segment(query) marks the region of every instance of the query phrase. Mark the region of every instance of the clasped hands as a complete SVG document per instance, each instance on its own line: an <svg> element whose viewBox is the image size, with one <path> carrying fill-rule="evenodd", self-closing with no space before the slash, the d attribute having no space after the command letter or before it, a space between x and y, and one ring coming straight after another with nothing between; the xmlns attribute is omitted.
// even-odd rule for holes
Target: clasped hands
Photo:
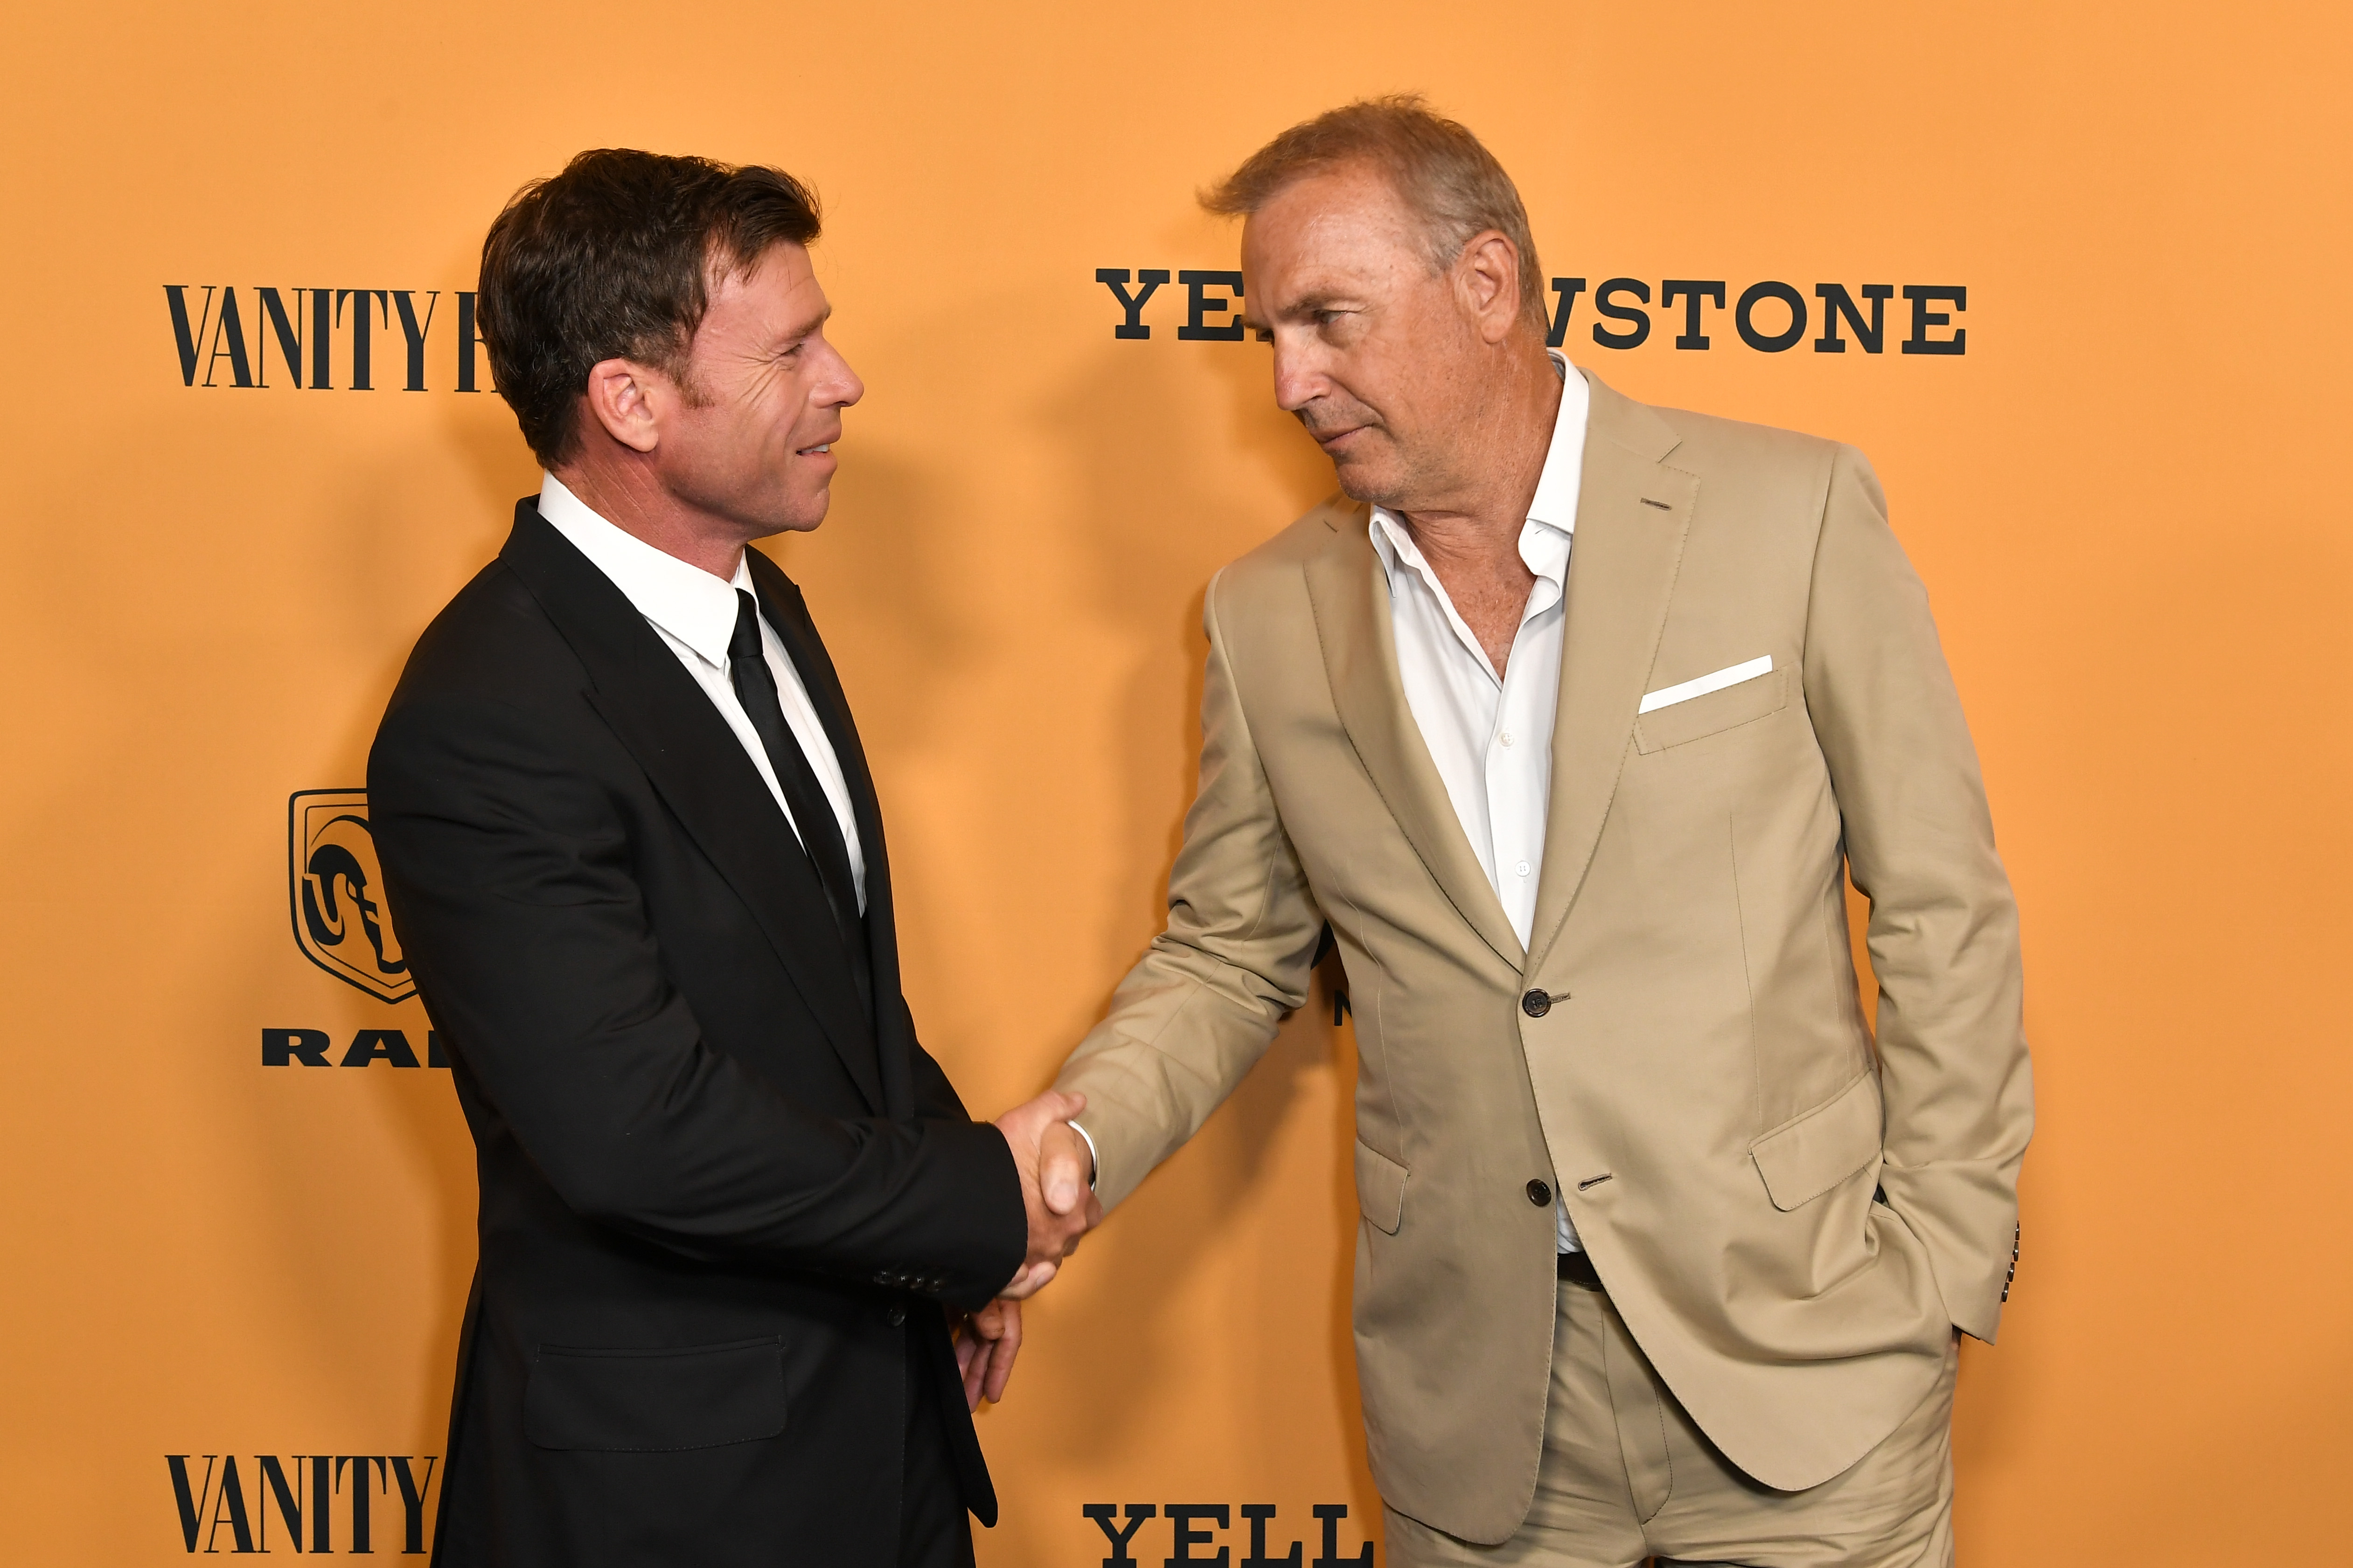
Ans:
<svg viewBox="0 0 2353 1568"><path fill-rule="evenodd" d="M1092 1192L1092 1161L1085 1141L1069 1123L1085 1109L1085 1096L1050 1090L998 1117L997 1123L1012 1150L1020 1179L1028 1223L1028 1245L1025 1261L999 1294L1016 1301L1034 1294L1055 1276L1062 1261L1077 1247L1080 1238L1103 1218L1103 1209Z"/></svg>
<svg viewBox="0 0 2353 1568"><path fill-rule="evenodd" d="M1087 1231L1102 1221L1103 1208L1092 1191L1092 1161L1085 1141L1069 1123L1085 1109L1085 1096L1050 1090L1003 1114L995 1123L1008 1141L1018 1173L1027 1219L1028 1236L1025 1260L993 1301L955 1326L955 1351L969 1408L1001 1397L1021 1340L1020 1303L1050 1280Z"/></svg>

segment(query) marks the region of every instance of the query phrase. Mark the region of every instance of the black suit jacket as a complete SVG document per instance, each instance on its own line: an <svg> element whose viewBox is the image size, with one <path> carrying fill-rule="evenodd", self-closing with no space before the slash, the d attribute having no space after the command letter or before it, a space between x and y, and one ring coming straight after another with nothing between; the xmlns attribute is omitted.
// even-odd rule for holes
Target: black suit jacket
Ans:
<svg viewBox="0 0 2353 1568"><path fill-rule="evenodd" d="M1013 1158L994 1127L973 1121L915 1032L901 991L889 862L872 782L838 679L796 586L758 552L749 556L763 610L793 658L846 773L865 858L873 1016L860 996L815 870L733 732L628 599L524 500L505 547L425 631L395 692L369 758L371 814L397 930L443 1042L478 1151L480 1259L461 1339L436 1555L446 1564L890 1564L895 1552L910 1365L936 1376L965 1504L991 1523L996 1501L956 1379L942 1302L981 1306L1022 1262L1027 1226Z"/></svg>

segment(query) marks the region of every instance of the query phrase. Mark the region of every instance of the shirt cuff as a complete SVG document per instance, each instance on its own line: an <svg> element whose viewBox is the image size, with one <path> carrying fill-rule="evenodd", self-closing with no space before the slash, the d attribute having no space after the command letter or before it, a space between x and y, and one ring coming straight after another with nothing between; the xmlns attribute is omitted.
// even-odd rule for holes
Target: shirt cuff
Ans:
<svg viewBox="0 0 2353 1568"><path fill-rule="evenodd" d="M1081 1124L1073 1121L1067 1124L1084 1141L1089 1151L1091 1164L1088 1185L1091 1192L1094 1191L1100 1166L1099 1156L1092 1138Z"/></svg>

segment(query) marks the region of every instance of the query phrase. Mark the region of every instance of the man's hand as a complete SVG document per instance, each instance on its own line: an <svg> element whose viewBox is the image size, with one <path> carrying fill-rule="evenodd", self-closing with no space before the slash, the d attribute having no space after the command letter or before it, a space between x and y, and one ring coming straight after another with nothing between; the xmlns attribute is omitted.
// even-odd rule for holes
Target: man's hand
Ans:
<svg viewBox="0 0 2353 1568"><path fill-rule="evenodd" d="M1082 1236L1102 1219L1102 1206L1086 1186L1087 1155L1083 1141L1067 1123L1084 1110L1085 1096L1050 1091L1000 1116L996 1123L1012 1149L1019 1175L1029 1229L1025 1262L999 1294L1015 1300L1028 1297L1051 1279Z"/></svg>
<svg viewBox="0 0 2353 1568"><path fill-rule="evenodd" d="M1000 1298L970 1316L952 1314L955 1353L970 1411L985 1398L992 1403L1001 1399L1021 1342L1021 1309L1019 1301Z"/></svg>
<svg viewBox="0 0 2353 1568"><path fill-rule="evenodd" d="M1057 1215L1071 1215L1082 1201L1091 1202L1095 1175L1093 1154L1084 1138L1067 1121L1048 1129L1039 1150L1039 1178L1040 1189L1048 1208ZM1091 1225L1101 1221L1099 1205ZM1073 1097L1083 1104L1083 1095Z"/></svg>

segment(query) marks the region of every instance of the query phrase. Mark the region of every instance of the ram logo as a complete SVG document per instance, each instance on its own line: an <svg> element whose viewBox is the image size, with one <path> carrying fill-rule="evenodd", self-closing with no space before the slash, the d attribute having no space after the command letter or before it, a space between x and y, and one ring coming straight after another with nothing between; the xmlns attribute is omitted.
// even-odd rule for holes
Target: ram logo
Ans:
<svg viewBox="0 0 2353 1568"><path fill-rule="evenodd" d="M294 937L302 953L321 968L384 1002L399 1003L415 995L417 988L384 905L383 879L369 823L365 790L301 790L290 798L290 889Z"/></svg>

